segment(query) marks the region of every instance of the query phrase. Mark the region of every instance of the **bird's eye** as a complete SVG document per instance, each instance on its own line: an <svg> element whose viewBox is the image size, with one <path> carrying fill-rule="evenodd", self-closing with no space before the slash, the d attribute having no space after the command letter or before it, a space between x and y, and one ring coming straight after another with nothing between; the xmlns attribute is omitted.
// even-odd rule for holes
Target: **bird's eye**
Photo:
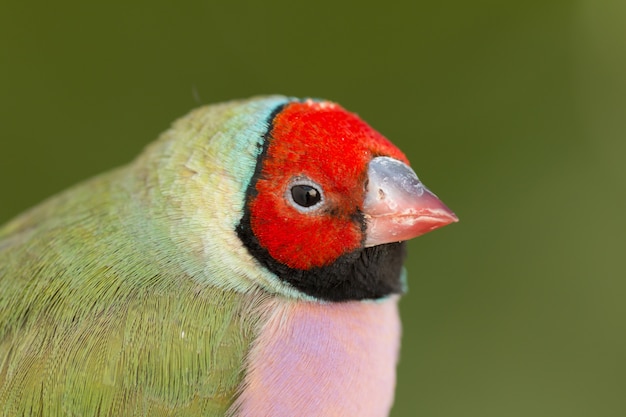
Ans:
<svg viewBox="0 0 626 417"><path fill-rule="evenodd" d="M317 205L322 199L321 193L314 187L310 185L304 184L300 184L298 185L294 185L291 189L291 197L295 203L302 207L307 208Z"/></svg>
<svg viewBox="0 0 626 417"><path fill-rule="evenodd" d="M318 212L325 204L325 197L323 188L319 184L303 175L292 178L285 190L284 198L295 209L303 213L311 213Z"/></svg>

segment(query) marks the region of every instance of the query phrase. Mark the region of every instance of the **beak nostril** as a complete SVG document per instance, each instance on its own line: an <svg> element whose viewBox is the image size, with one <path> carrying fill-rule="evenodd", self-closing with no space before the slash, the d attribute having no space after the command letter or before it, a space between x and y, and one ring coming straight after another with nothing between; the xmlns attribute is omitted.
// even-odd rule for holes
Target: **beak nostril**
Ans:
<svg viewBox="0 0 626 417"><path fill-rule="evenodd" d="M383 189L381 188L379 188L378 191L378 199L380 200L384 200L386 196L386 195Z"/></svg>

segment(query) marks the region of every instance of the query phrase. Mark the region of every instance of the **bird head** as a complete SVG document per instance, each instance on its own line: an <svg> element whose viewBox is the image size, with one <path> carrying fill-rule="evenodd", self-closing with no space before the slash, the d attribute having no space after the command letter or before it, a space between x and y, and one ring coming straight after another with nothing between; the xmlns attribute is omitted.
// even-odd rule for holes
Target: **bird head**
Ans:
<svg viewBox="0 0 626 417"><path fill-rule="evenodd" d="M163 155L163 147L176 149L157 172L175 171L171 185L159 188L171 192L166 204L169 211L176 210L180 228L174 233L181 244L192 247L206 275L219 274L221 284L241 289L249 288L251 283L271 292L277 292L290 297L330 301L378 299L403 291L402 266L405 255L405 241L455 221L456 217L418 178L405 155L387 139L354 114L331 102L310 99L300 100L281 97L267 97L203 108L178 121L159 143ZM185 141L184 146L171 146L172 141Z"/></svg>

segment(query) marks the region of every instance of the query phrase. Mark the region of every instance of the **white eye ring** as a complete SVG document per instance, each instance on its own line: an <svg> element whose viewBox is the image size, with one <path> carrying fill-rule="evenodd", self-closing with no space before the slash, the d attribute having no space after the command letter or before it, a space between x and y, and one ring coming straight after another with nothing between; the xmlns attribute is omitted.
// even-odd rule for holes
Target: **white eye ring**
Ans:
<svg viewBox="0 0 626 417"><path fill-rule="evenodd" d="M306 177L295 177L290 182L285 192L285 199L297 210L303 213L310 213L318 210L325 204L325 199L322 187L320 185ZM313 201L306 201L310 199Z"/></svg>

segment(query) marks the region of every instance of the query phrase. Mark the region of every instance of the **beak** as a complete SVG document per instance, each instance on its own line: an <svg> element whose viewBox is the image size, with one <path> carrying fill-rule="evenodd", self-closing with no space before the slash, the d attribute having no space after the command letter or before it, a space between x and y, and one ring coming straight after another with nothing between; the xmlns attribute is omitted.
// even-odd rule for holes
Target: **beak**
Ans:
<svg viewBox="0 0 626 417"><path fill-rule="evenodd" d="M363 206L363 211L366 222L366 232L365 247L407 240L457 221L457 216L420 182L414 171L407 165L397 160L387 157L374 157L368 165L368 182L365 200Z"/></svg>

